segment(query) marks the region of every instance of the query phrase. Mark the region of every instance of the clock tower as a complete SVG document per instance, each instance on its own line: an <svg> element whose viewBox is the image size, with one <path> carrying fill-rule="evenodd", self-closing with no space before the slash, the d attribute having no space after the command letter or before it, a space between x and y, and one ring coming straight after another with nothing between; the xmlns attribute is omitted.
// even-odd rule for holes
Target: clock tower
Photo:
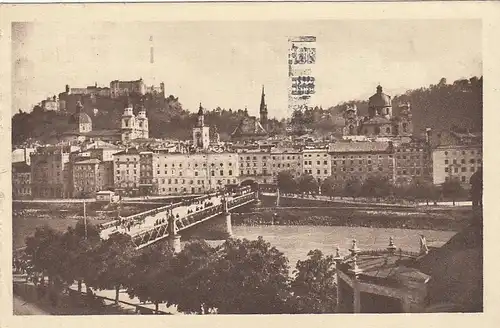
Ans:
<svg viewBox="0 0 500 328"><path fill-rule="evenodd" d="M206 126L204 120L204 112L201 103L200 103L196 125L193 129L193 144L195 148L204 149L208 149L210 141L209 134L209 126Z"/></svg>

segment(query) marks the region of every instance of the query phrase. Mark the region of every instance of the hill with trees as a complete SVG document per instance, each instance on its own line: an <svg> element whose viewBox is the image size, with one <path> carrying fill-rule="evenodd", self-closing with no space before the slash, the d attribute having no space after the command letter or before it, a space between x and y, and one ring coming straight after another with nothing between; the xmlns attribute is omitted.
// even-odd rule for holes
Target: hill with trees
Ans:
<svg viewBox="0 0 500 328"><path fill-rule="evenodd" d="M444 77L436 84L408 91L400 95L393 95L393 115L399 115L398 103L410 102L413 118L414 132L421 133L428 127L434 130L459 130L482 131L483 107L482 97L483 93L483 77L472 77L468 79L461 79L449 84ZM347 105L356 105L358 109L358 116L368 116L368 100L350 100L326 109L317 107L301 112L295 112L292 117L292 122L318 133L332 133L340 135L344 120L342 115Z"/></svg>
<svg viewBox="0 0 500 328"><path fill-rule="evenodd" d="M150 124L150 137L157 138L188 139L191 135L191 129L196 121L196 112L190 112L184 109L179 99L172 95L165 98L149 95L141 99L137 96L116 98L66 95L66 110L58 112L46 111L37 104L29 114L21 111L12 117L12 141L14 145L30 140L46 142L71 129L70 118L75 111L77 100L83 101L84 111L92 117L94 130L119 129L122 112L128 100L132 103L136 114L141 100L146 108ZM436 84L406 92L393 98L394 114L398 114L397 103L410 101L413 117L414 131L418 133L429 127L435 130L445 130L454 129L482 131L482 93L483 78L472 77L455 81L449 85L444 77ZM300 132L313 131L319 135L334 134L340 135L343 122L342 114L347 104L356 104L359 116L367 115L367 100L351 100L326 109L317 107L292 114L291 123L301 127ZM248 111L240 109L217 108L206 111L205 122L218 130L222 140L227 140L243 117L248 116ZM269 129L272 135L285 133L285 120L269 119Z"/></svg>

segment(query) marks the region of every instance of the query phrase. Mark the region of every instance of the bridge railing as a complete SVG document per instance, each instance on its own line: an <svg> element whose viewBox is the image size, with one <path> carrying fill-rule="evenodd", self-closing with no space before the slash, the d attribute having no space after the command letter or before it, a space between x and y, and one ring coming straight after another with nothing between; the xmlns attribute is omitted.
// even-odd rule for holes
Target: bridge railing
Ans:
<svg viewBox="0 0 500 328"><path fill-rule="evenodd" d="M161 212L173 209L178 207L183 206L194 201L203 201L222 194L223 192L215 192L200 196L192 199L188 201L183 201L172 204L167 205L153 209L147 210L143 212L128 216L129 217L119 217L118 219L102 224L101 225L103 231L109 228L115 227L120 224L125 222L129 222L133 220L141 220L149 216L155 215Z"/></svg>
<svg viewBox="0 0 500 328"><path fill-rule="evenodd" d="M178 231L180 231L195 225L200 222L208 219L214 216L218 215L224 211L224 204L217 204L189 214L175 220L175 224ZM132 236L134 243L137 247L143 247L164 238L168 237L169 233L168 228L168 222L162 223L164 224L157 225L150 229ZM253 200L255 196L254 192L250 192L237 197L228 201L228 208L234 208L239 206L242 204L247 203Z"/></svg>

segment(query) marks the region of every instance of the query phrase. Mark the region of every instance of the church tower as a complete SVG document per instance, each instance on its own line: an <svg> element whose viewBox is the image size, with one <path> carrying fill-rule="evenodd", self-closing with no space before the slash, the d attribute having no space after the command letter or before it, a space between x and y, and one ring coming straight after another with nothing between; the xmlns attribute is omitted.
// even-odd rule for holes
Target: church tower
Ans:
<svg viewBox="0 0 500 328"><path fill-rule="evenodd" d="M343 131L343 135L350 135L348 136L358 135L359 123L359 121L357 113L357 107L354 103L353 105L347 105L347 107L344 113L344 117L345 123Z"/></svg>
<svg viewBox="0 0 500 328"><path fill-rule="evenodd" d="M149 138L149 132L148 119L146 115L146 111L145 107L143 103L141 103L139 112L136 118L137 124L137 133L136 133L138 138L145 138L145 139Z"/></svg>
<svg viewBox="0 0 500 328"><path fill-rule="evenodd" d="M197 117L197 123L193 130L193 145L197 148L204 149L208 149L210 141L209 130L209 126L206 126L204 120L204 112L201 103L200 104L199 109Z"/></svg>
<svg viewBox="0 0 500 328"><path fill-rule="evenodd" d="M410 102L406 102L404 103L399 104L399 108L400 110L397 130L399 135L404 136L411 136L413 133L412 115L410 107L411 107Z"/></svg>
<svg viewBox="0 0 500 328"><path fill-rule="evenodd" d="M134 114L133 113L133 108L129 101L128 99L124 111L121 121L121 133L122 141L129 141L137 138L136 133L136 119Z"/></svg>
<svg viewBox="0 0 500 328"><path fill-rule="evenodd" d="M262 87L261 99L260 106L260 122L266 131L268 130L268 113L267 106L265 100L264 84Z"/></svg>

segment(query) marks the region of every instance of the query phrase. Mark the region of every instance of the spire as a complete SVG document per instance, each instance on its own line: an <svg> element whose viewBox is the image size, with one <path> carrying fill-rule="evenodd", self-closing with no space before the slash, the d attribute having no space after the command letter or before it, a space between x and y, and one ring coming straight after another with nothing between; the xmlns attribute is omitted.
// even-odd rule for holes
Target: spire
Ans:
<svg viewBox="0 0 500 328"><path fill-rule="evenodd" d="M203 108L201 102L199 104L199 108L198 115L203 115L204 113L203 112Z"/></svg>
<svg viewBox="0 0 500 328"><path fill-rule="evenodd" d="M379 84L377 87L377 93L380 93L378 94L382 93L383 89L381 85Z"/></svg>
<svg viewBox="0 0 500 328"><path fill-rule="evenodd" d="M261 99L260 106L260 113L267 112L267 107L265 101L265 94L264 85L262 85Z"/></svg>

